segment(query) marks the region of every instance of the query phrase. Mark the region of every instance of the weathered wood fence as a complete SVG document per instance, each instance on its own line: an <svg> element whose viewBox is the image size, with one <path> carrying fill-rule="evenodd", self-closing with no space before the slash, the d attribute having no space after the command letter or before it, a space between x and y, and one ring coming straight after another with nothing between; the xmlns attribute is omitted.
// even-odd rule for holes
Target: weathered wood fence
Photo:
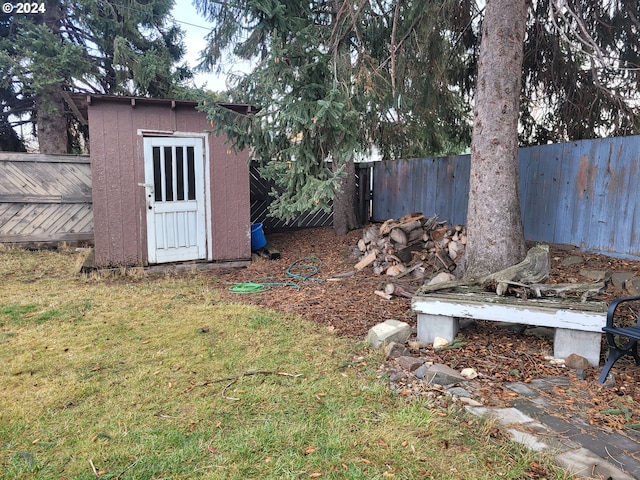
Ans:
<svg viewBox="0 0 640 480"><path fill-rule="evenodd" d="M640 182L640 136L589 140L524 148L519 149L520 191L525 237L532 241L574 245L586 250L622 256L640 257L640 194L637 189ZM378 162L374 167L372 220L377 221L399 217L409 212L421 211L428 215L437 214L443 220L456 224L465 224L469 187L470 155L448 157Z"/></svg>
<svg viewBox="0 0 640 480"><path fill-rule="evenodd" d="M333 221L333 216L331 212L318 211L313 213L309 212L302 213L292 220L288 222L269 216L269 207L273 199L270 194L272 190L279 190L275 183L262 178L259 172L257 163L250 164L250 180L251 224L262 223L266 233L275 232L280 232L295 229L331 226Z"/></svg>
<svg viewBox="0 0 640 480"><path fill-rule="evenodd" d="M622 256L640 257L640 195L637 190L640 179L640 135L539 146L519 149L520 188L525 235L527 240L572 245L588 250ZM90 159L85 156L57 156L0 152L0 243L24 243L78 241L89 241L93 239ZM361 215L365 220L370 211L372 221L382 221L418 211L429 215L438 214L441 219L454 223L465 224L468 195L469 155L384 162L361 165L358 171L359 198ZM270 186L252 171L251 199L252 205L252 223L265 222L270 231L331 224L331 215L308 216L289 225L266 217Z"/></svg>
<svg viewBox="0 0 640 480"><path fill-rule="evenodd" d="M0 243L11 243L28 244L35 243L80 242L93 240L93 216L91 190L91 172L89 156L23 154L0 152Z"/></svg>

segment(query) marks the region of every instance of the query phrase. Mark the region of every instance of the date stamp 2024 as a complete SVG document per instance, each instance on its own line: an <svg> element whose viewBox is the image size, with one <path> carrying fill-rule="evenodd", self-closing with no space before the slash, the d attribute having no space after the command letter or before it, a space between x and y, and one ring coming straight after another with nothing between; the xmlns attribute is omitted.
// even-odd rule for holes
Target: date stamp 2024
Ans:
<svg viewBox="0 0 640 480"><path fill-rule="evenodd" d="M2 13L7 14L14 14L18 15L23 14L27 15L32 14L41 14L46 12L46 6L45 2L18 2L14 3L8 2L2 3Z"/></svg>

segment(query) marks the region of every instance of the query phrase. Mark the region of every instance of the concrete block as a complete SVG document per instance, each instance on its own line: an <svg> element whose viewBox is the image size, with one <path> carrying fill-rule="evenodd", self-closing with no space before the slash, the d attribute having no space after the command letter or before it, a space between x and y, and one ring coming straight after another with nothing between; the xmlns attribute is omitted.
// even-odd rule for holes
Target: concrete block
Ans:
<svg viewBox="0 0 640 480"><path fill-rule="evenodd" d="M451 343L457 335L459 330L459 320L455 317L417 313L417 336L418 340L428 343L433 343L436 337L441 337Z"/></svg>
<svg viewBox="0 0 640 480"><path fill-rule="evenodd" d="M634 277L634 274L629 272L614 272L611 276L611 281L613 285L617 288L622 289L625 287L625 283L629 280Z"/></svg>
<svg viewBox="0 0 640 480"><path fill-rule="evenodd" d="M599 367L602 333L557 328L555 333L554 344L554 357L565 359L572 354L577 354L587 359L590 365L595 367Z"/></svg>
<svg viewBox="0 0 640 480"><path fill-rule="evenodd" d="M586 449L582 448L565 452L560 454L555 457L557 463L573 474L583 478L609 478L619 480L633 480L633 477L616 468L610 463Z"/></svg>
<svg viewBox="0 0 640 480"><path fill-rule="evenodd" d="M405 344L411 334L411 327L407 323L395 320L387 320L384 322L376 325L369 330L366 340L373 348L381 348L385 343L394 342L400 344Z"/></svg>

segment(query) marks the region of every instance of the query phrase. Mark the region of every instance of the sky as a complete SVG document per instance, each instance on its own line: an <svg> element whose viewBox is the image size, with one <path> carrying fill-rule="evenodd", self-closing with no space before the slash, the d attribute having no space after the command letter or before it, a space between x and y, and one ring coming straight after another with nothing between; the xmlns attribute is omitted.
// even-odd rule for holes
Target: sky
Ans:
<svg viewBox="0 0 640 480"><path fill-rule="evenodd" d="M175 4L172 12L173 16L179 25L186 33L185 40L186 51L185 59L192 68L198 63L199 54L206 44L204 38L210 30L210 23L198 13L193 5L191 0L175 0ZM226 75L216 75L212 73L198 73L195 77L195 82L197 87L204 87L206 83L206 88L215 91L226 90L225 81Z"/></svg>

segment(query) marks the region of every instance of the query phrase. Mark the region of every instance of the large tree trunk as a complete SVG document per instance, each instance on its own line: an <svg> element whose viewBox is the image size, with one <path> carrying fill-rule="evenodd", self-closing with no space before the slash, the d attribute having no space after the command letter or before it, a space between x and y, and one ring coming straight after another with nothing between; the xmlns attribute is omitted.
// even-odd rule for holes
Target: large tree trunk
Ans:
<svg viewBox="0 0 640 480"><path fill-rule="evenodd" d="M67 153L68 146L67 119L65 113L65 107L62 93L54 88L49 88L46 94L42 93L38 95L36 99L37 119L37 136L40 153L47 154L63 154Z"/></svg>
<svg viewBox="0 0 640 480"><path fill-rule="evenodd" d="M466 248L465 277L474 277L486 275L522 261L526 253L520 207L518 169L518 125L524 40L527 14L526 0L488 0L483 21L476 91L471 157L470 188L467 221L468 242Z"/></svg>
<svg viewBox="0 0 640 480"><path fill-rule="evenodd" d="M357 213L358 209L356 191L355 165L352 160L346 163L345 170L346 176L341 179L340 188L336 193L333 205L333 222L334 230L336 235L345 235L350 231L360 226Z"/></svg>
<svg viewBox="0 0 640 480"><path fill-rule="evenodd" d="M40 154L65 154L68 150L67 118L65 112L65 105L62 93L63 85L61 81L59 84L51 84L43 88L36 97L35 101L37 136ZM44 16L44 23L50 30L60 37L60 20L63 16L61 3L54 0L47 0L47 6Z"/></svg>

